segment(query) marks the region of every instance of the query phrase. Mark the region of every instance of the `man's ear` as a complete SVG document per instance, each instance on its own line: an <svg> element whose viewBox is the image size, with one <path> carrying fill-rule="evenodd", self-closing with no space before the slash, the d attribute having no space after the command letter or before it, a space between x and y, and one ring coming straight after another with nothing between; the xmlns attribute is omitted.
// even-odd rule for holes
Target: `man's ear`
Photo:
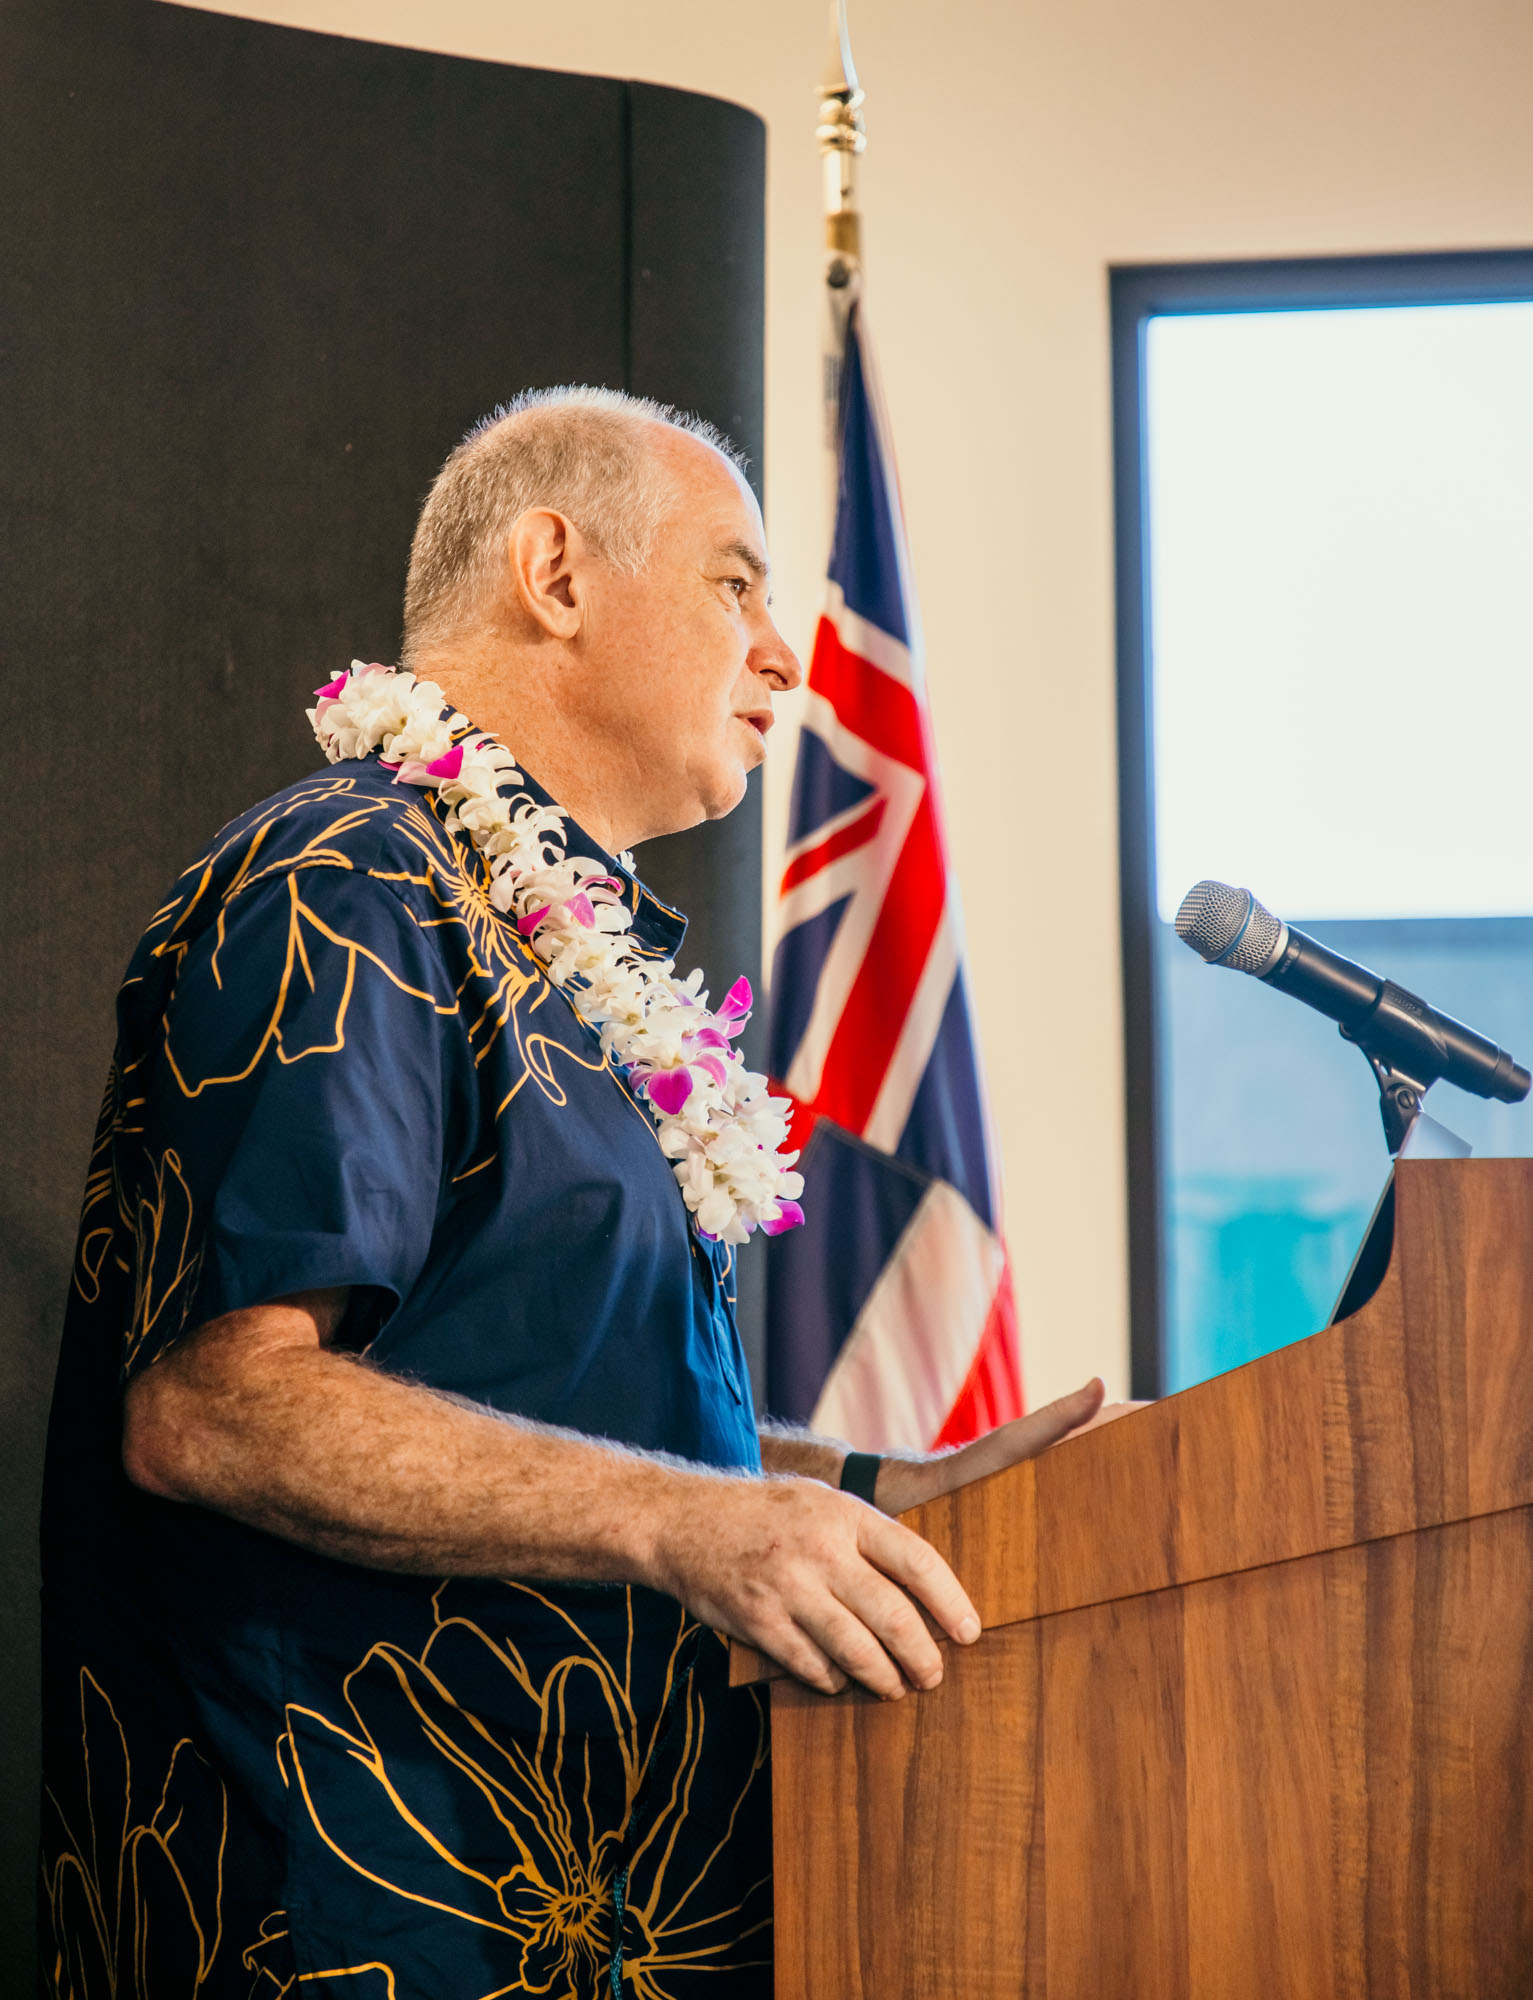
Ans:
<svg viewBox="0 0 1533 2000"><path fill-rule="evenodd" d="M552 636L564 639L576 637L585 619L584 569L590 558L590 547L575 524L553 509L541 508L528 510L514 523L507 540L508 579L513 596L523 612Z"/></svg>

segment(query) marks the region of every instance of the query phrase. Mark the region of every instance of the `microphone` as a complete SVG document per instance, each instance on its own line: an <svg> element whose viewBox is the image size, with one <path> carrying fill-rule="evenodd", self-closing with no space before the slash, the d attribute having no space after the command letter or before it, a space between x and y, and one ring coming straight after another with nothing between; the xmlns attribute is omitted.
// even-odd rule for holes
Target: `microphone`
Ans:
<svg viewBox="0 0 1533 2000"><path fill-rule="evenodd" d="M1441 1078L1477 1096L1514 1104L1527 1097L1533 1077L1508 1054L1486 1038L1387 979L1338 954L1272 915L1248 890L1206 879L1189 890L1174 919L1177 935L1207 962L1252 974L1337 1022L1344 1037L1355 1043L1372 1062L1411 1080L1420 1091Z"/></svg>

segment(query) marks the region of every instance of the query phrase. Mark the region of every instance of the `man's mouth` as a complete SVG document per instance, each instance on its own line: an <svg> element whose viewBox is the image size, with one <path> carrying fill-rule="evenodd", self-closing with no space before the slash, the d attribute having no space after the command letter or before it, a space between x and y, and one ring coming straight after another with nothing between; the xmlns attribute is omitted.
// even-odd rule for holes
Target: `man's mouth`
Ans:
<svg viewBox="0 0 1533 2000"><path fill-rule="evenodd" d="M742 713L738 718L749 724L764 739L773 724L774 717L770 708Z"/></svg>

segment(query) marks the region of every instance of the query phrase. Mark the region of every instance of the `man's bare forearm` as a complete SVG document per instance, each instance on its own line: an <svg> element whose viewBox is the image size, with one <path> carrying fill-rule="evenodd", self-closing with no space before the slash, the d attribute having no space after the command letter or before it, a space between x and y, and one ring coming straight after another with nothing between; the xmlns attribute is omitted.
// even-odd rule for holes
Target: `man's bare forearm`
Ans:
<svg viewBox="0 0 1533 2000"><path fill-rule="evenodd" d="M234 1316L170 1352L129 1387L124 1460L134 1481L167 1498L198 1503L324 1554L364 1565L408 1572L647 1582L658 1576L657 1543L675 1503L718 1475L479 1409L394 1377L313 1341L293 1343L277 1306Z"/></svg>
<svg viewBox="0 0 1533 2000"><path fill-rule="evenodd" d="M843 1464L849 1448L845 1441L828 1438L799 1427L784 1424L764 1418L758 1425L759 1438L763 1467L768 1474L791 1475L817 1479L831 1486L838 1485Z"/></svg>
<svg viewBox="0 0 1533 2000"><path fill-rule="evenodd" d="M489 1412L391 1375L330 1347L345 1311L345 1292L314 1292L232 1314L199 1329L133 1380L125 1394L123 1464L133 1482L172 1501L196 1503L342 1561L411 1573L643 1583L674 1596L697 1618L766 1652L811 1685L833 1693L849 1674L888 1699L941 1679L942 1661L916 1603L960 1644L979 1636L979 1618L946 1562L906 1527L886 1518L960 1482L1032 1454L1090 1418L1101 1400L1100 1382L951 1456L885 1459L874 1508L835 1490L846 1452L843 1442L768 1426L761 1442L770 1478L721 1473Z"/></svg>

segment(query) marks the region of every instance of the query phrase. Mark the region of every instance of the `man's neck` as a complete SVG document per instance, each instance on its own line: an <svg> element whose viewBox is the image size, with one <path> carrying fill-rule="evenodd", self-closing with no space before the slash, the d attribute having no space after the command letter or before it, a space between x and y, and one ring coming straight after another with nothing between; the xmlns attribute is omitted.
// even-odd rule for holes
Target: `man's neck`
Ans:
<svg viewBox="0 0 1533 2000"><path fill-rule="evenodd" d="M552 695L559 667L546 657L522 658L516 648L489 642L467 641L414 662L416 678L438 682L451 702L478 728L498 739L551 798L612 855L641 838L623 814L613 814L610 801L628 796L636 776L620 748L593 741Z"/></svg>

